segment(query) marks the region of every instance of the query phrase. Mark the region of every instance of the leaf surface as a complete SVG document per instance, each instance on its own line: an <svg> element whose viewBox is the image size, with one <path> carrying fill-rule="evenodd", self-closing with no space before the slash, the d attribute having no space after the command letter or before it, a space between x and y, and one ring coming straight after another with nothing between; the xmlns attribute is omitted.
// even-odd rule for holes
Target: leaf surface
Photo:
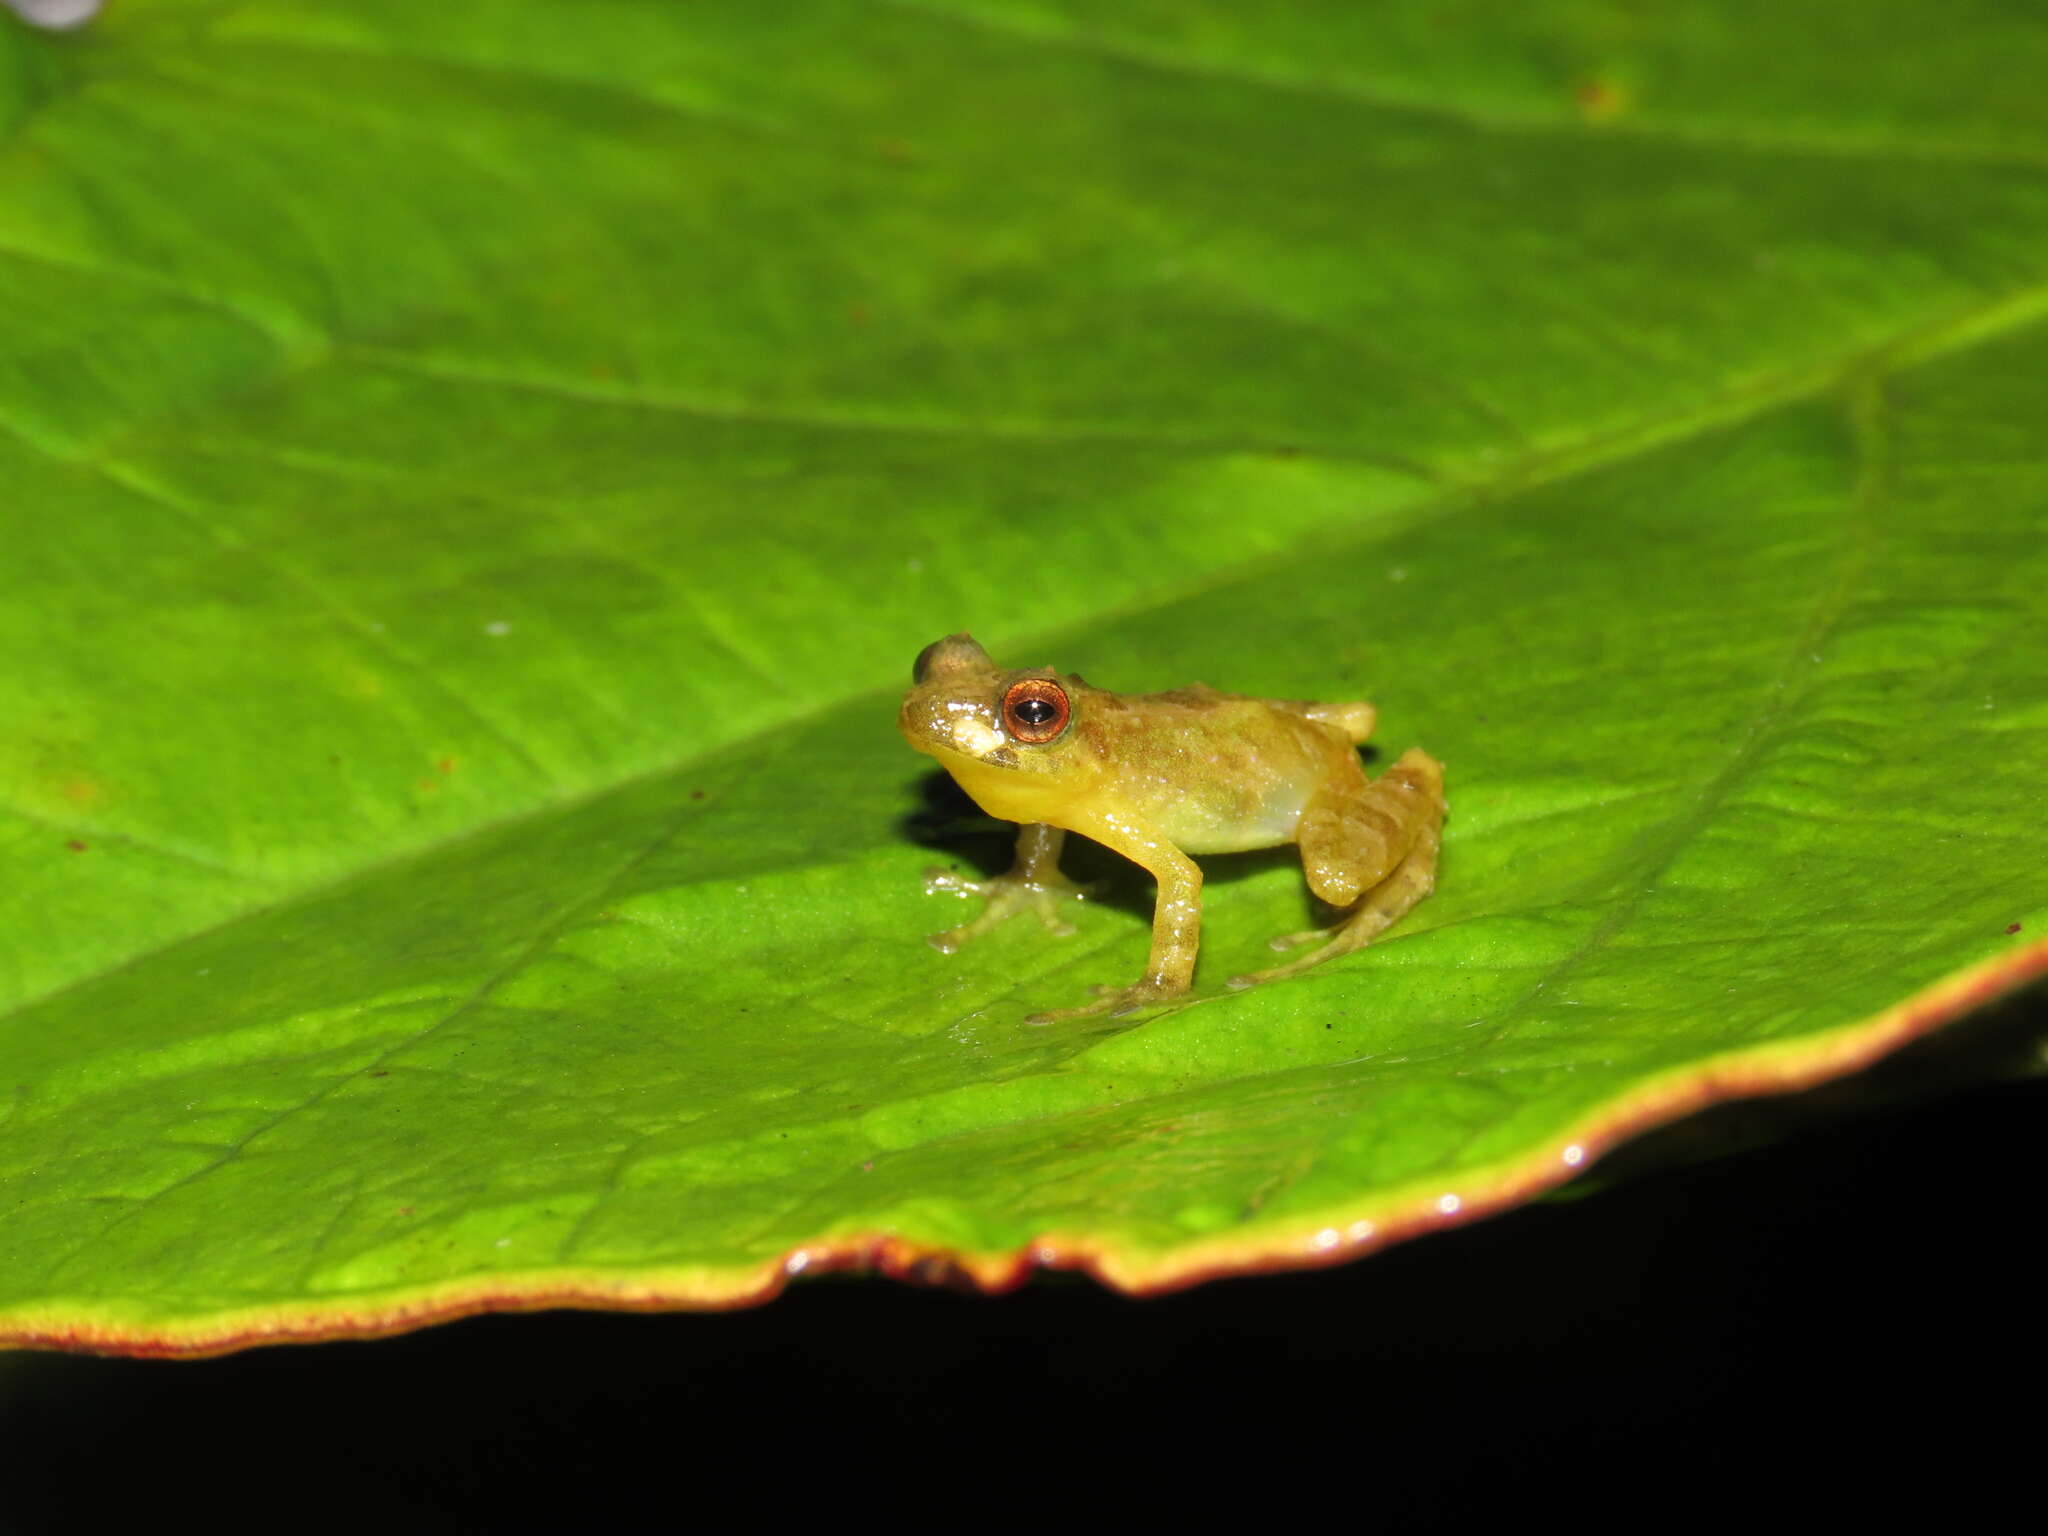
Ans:
<svg viewBox="0 0 2048 1536"><path fill-rule="evenodd" d="M725 1305L830 1263L959 1270L996 1285L1037 1264L1082 1264L1131 1289L1339 1255L1527 1197L1686 1106L1840 1073L2044 969L2047 759L2048 29L2024 7L1754 6L1144 6L1014 3L561 6L161 1L59 36L0 21L0 1008L0 1336L155 1353L361 1332L500 1305ZM919 942L959 913L918 890L926 863L998 867L996 829L957 818L894 730L895 696L920 645L963 627L1015 664L1052 663L1123 691L1181 685L1379 703L1381 761L1418 742L1449 763L1452 813L1439 892L1372 950L1245 995L1222 987L1308 908L1287 857L1212 860L1198 993L1139 1020L1021 1023L1142 965L1151 888L1127 868L1067 941L1015 925L950 958Z"/></svg>

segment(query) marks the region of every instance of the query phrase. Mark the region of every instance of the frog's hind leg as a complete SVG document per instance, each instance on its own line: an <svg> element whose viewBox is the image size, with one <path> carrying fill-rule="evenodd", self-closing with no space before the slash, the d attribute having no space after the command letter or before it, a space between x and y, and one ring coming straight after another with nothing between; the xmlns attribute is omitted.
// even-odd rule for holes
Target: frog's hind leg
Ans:
<svg viewBox="0 0 2048 1536"><path fill-rule="evenodd" d="M1433 890L1445 808L1442 765L1419 749L1410 749L1383 776L1358 790L1348 786L1319 793L1304 810L1298 841L1311 890L1326 903L1351 909L1334 927L1275 937L1272 947L1283 950L1314 943L1322 947L1291 963L1231 979L1236 988L1293 975L1369 943Z"/></svg>

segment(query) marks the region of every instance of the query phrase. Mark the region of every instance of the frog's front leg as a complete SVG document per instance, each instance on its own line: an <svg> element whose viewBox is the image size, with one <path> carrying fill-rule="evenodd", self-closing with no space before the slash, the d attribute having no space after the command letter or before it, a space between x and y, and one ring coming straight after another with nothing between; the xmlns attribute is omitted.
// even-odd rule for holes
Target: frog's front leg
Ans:
<svg viewBox="0 0 2048 1536"><path fill-rule="evenodd" d="M1151 952L1144 975L1134 986L1098 986L1098 999L1092 1004L1034 1014L1026 1022L1045 1023L1103 1013L1123 1015L1149 1004L1175 998L1189 991L1199 946L1202 877L1199 868L1170 841L1147 824L1132 818L1112 813L1080 828L1090 837L1139 864L1154 876L1158 886Z"/></svg>
<svg viewBox="0 0 2048 1536"><path fill-rule="evenodd" d="M1313 953L1287 964L1231 979L1230 985L1239 988L1292 975L1369 943L1433 890L1445 810L1442 764L1418 749L1410 749L1381 778L1365 786L1327 791L1313 799L1301 819L1300 848L1312 891L1327 903L1352 909L1332 928L1285 935L1271 941L1276 950L1320 943Z"/></svg>
<svg viewBox="0 0 2048 1536"><path fill-rule="evenodd" d="M1007 873L986 881L974 881L933 866L924 873L927 894L943 893L987 897L986 908L971 921L928 937L929 944L949 954L1021 911L1034 910L1047 928L1058 936L1070 936L1076 930L1059 915L1059 908L1066 902L1086 899L1092 888L1069 880L1058 868L1065 830L1045 824L1025 824L1020 827L1013 864Z"/></svg>

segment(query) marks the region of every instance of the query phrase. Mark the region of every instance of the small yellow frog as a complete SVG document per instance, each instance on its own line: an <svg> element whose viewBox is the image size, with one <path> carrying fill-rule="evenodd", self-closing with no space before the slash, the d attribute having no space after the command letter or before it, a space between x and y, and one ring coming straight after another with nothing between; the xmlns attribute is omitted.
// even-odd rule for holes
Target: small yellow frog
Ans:
<svg viewBox="0 0 2048 1536"><path fill-rule="evenodd" d="M989 897L981 916L929 939L947 954L1021 910L1032 909L1056 932L1073 932L1058 916L1059 903L1087 894L1058 871L1065 832L1077 831L1143 865L1159 883L1150 959L1141 981L1127 988L1099 987L1097 1003L1033 1016L1033 1022L1129 1011L1188 991L1199 946L1201 872L1188 856L1298 844L1310 889L1323 901L1349 910L1333 927L1275 938L1276 950L1325 941L1302 960L1231 980L1239 987L1290 975L1366 944L1432 891L1445 809L1440 762L1411 748L1377 781L1368 781L1355 747L1369 736L1377 713L1370 703L1318 704L1237 696L1201 686L1142 696L1118 696L1047 668L1001 670L967 633L936 641L918 656L898 724L911 747L935 757L988 815L1022 823L1012 870L984 883L929 870L926 889Z"/></svg>

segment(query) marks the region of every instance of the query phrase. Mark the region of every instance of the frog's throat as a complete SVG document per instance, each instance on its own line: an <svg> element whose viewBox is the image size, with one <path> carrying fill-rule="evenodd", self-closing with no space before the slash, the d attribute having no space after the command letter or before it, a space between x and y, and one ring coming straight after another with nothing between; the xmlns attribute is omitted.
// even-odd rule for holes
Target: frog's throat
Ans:
<svg viewBox="0 0 2048 1536"><path fill-rule="evenodd" d="M1058 778L1013 767L998 766L938 747L932 753L966 793L991 817L1023 823L1064 821L1061 812L1074 804L1074 786Z"/></svg>

